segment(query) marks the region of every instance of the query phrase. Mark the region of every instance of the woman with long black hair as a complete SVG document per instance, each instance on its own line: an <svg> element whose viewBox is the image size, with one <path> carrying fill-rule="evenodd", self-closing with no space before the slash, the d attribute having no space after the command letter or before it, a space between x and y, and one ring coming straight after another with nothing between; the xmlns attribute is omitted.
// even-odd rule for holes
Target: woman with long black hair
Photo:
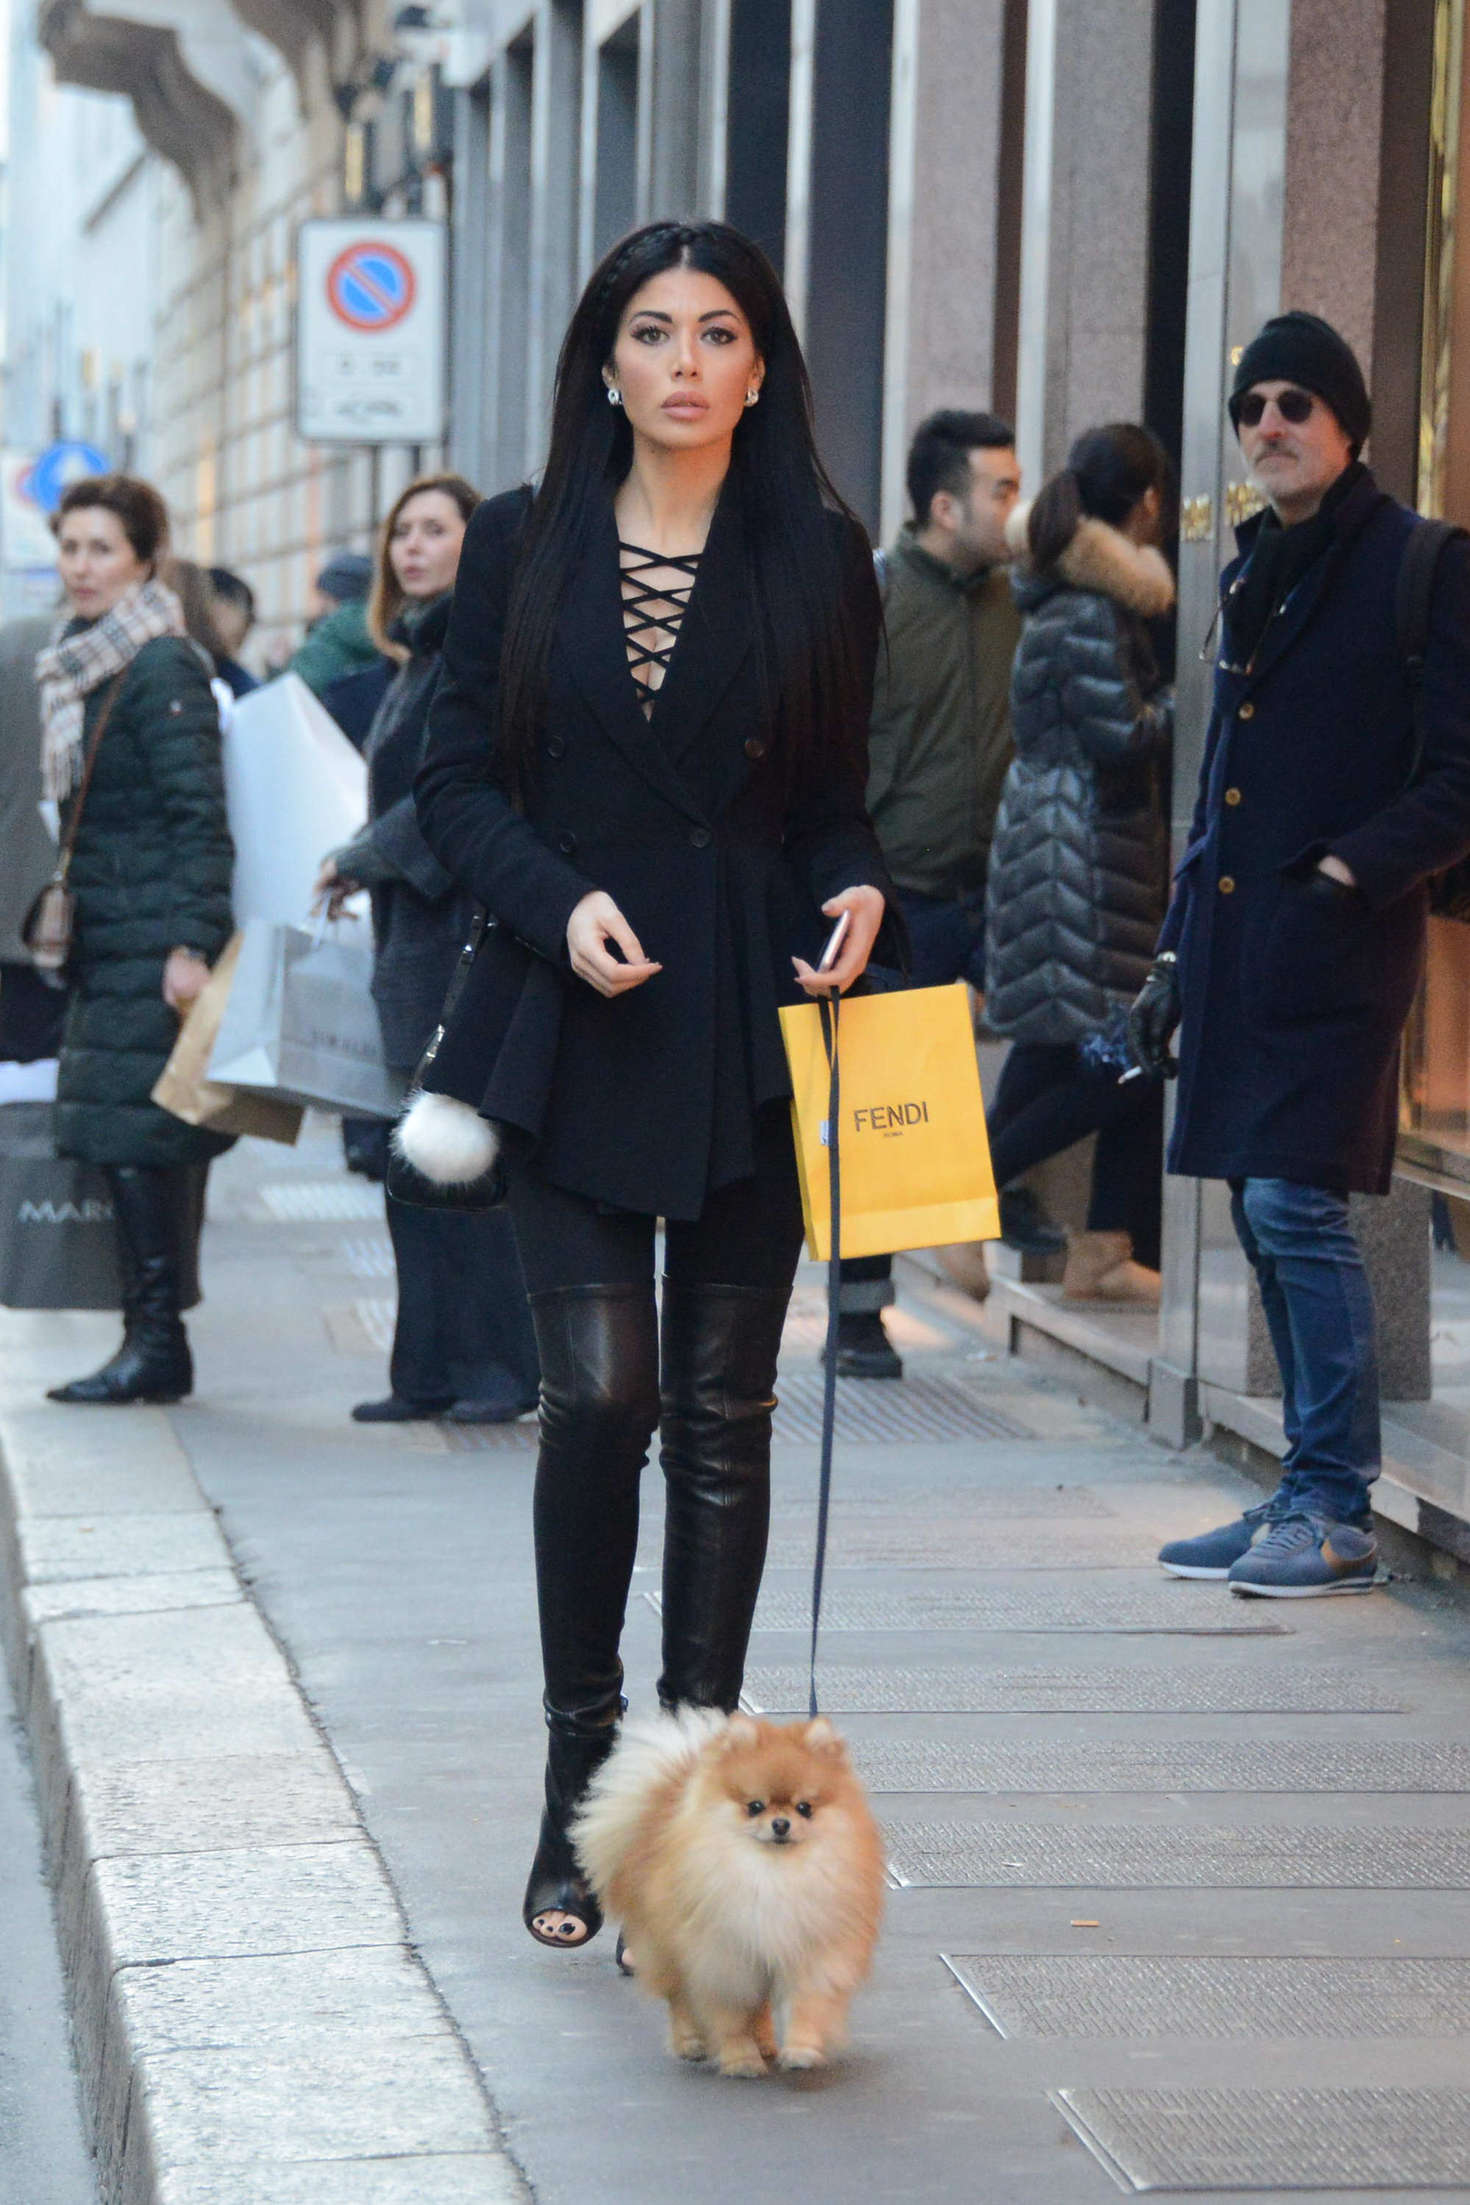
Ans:
<svg viewBox="0 0 1470 2205"><path fill-rule="evenodd" d="M667 1490L660 1701L734 1709L765 1555L773 1378L802 1232L778 1005L862 974L883 920L890 888L865 811L866 731L880 613L868 544L816 457L807 374L778 280L761 251L724 224L653 224L622 241L595 272L574 314L559 361L549 458L541 484L482 504L467 531L418 800L425 839L493 917L430 1078L499 1128L543 1371L534 1530L549 1742L545 1816L522 1911L533 1936L556 1947L585 1943L601 1922L566 1839L567 1818L612 1742L623 1705L619 1643L637 1538L639 1477L656 1426ZM655 1313L654 1238L666 1220L661 1327ZM814 970L835 921L846 929L828 974Z"/></svg>

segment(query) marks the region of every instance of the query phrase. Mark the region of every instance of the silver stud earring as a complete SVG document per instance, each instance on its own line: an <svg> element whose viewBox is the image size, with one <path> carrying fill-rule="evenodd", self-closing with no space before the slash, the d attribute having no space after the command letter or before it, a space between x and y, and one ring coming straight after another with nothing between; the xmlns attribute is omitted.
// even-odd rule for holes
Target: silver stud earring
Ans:
<svg viewBox="0 0 1470 2205"><path fill-rule="evenodd" d="M758 403L760 394L758 388L747 391L744 402L746 409L754 407Z"/></svg>
<svg viewBox="0 0 1470 2205"><path fill-rule="evenodd" d="M609 405L616 408L622 404L622 393L616 386L607 386L607 398Z"/></svg>

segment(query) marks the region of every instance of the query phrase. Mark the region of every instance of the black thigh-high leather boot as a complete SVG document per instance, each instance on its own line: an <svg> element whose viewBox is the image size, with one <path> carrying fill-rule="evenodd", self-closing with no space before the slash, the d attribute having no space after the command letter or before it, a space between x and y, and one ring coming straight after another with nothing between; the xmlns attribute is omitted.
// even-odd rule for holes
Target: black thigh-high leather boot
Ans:
<svg viewBox="0 0 1470 2205"><path fill-rule="evenodd" d="M94 1374L50 1390L49 1398L62 1402L108 1405L175 1402L193 1391L192 1359L180 1311L179 1251L186 1216L195 1198L193 1175L185 1168L107 1166L104 1171L112 1198L124 1279L124 1340L116 1354Z"/></svg>
<svg viewBox="0 0 1470 2205"><path fill-rule="evenodd" d="M624 1705L619 1644L637 1544L639 1480L658 1415L657 1350L652 1292L648 1286L593 1285L540 1292L530 1297L541 1367L541 1430L533 1518L548 1743L544 1815L522 1911L526 1926L538 1941L562 1948L586 1943L601 1927L602 1914L577 1864L568 1835L568 1823L594 1772L610 1752Z"/></svg>
<svg viewBox="0 0 1470 2205"><path fill-rule="evenodd" d="M665 1279L663 1303L661 1457L667 1491L663 1583L663 1668L658 1695L666 1708L692 1704L734 1711L738 1703L750 1630L764 1563L769 1523L769 1464L775 1376L789 1293L716 1284L685 1284Z"/></svg>

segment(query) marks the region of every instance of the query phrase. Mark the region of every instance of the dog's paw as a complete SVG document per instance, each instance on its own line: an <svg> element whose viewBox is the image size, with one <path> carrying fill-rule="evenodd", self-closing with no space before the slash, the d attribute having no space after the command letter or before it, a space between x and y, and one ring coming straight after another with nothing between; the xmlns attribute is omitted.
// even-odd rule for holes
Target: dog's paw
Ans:
<svg viewBox="0 0 1470 2205"><path fill-rule="evenodd" d="M718 2062L721 2075L737 2078L755 2079L764 2077L767 2071L759 2046L752 2039L730 2044L721 2050Z"/></svg>
<svg viewBox="0 0 1470 2205"><path fill-rule="evenodd" d="M708 2058L708 2046L703 2036L693 2029L674 2028L670 2030L669 2047L672 2055L682 2061L697 2063Z"/></svg>
<svg viewBox="0 0 1470 2205"><path fill-rule="evenodd" d="M818 2045L796 2043L783 2046L778 2055L778 2064L783 2071L807 2071L822 2068L830 2064L825 2050Z"/></svg>

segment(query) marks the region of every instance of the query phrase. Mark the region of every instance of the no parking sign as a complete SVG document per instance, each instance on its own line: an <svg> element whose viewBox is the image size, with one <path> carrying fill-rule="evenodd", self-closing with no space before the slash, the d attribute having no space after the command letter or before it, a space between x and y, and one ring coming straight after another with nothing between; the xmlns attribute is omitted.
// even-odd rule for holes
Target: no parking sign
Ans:
<svg viewBox="0 0 1470 2205"><path fill-rule="evenodd" d="M298 233L297 430L306 441L337 443L434 443L444 432L446 286L444 225L431 220L319 220L303 222Z"/></svg>

